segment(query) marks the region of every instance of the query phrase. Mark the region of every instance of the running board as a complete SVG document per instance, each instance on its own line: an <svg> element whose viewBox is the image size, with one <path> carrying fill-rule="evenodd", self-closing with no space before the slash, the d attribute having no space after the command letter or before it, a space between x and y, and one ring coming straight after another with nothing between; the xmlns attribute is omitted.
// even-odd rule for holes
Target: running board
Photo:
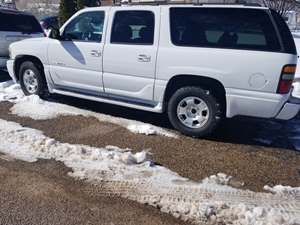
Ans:
<svg viewBox="0 0 300 225"><path fill-rule="evenodd" d="M52 89L52 92L58 94L89 100L105 103L117 105L136 109L158 113L162 113L162 105L163 104L150 101L145 101L138 99L132 98L132 99L127 97L114 95L103 93L97 93L97 95L92 92L86 93L79 93L80 91L71 90L73 91L65 90L61 88L58 89Z"/></svg>

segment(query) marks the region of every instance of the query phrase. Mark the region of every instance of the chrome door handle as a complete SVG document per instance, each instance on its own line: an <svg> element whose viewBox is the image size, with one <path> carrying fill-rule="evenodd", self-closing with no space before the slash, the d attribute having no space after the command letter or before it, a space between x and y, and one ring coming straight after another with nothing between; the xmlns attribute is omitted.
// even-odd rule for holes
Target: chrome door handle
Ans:
<svg viewBox="0 0 300 225"><path fill-rule="evenodd" d="M91 56L96 57L100 57L101 56L101 52L97 50L92 50L90 53Z"/></svg>
<svg viewBox="0 0 300 225"><path fill-rule="evenodd" d="M151 56L143 54L139 54L141 55L138 55L138 61L141 62L150 62L151 60Z"/></svg>

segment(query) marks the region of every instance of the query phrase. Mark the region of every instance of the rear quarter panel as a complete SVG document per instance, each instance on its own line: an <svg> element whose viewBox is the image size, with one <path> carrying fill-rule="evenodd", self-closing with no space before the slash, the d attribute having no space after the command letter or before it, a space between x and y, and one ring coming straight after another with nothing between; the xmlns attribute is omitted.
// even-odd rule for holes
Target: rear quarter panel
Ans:
<svg viewBox="0 0 300 225"><path fill-rule="evenodd" d="M162 16L166 19L162 19L161 25L160 46L158 54L157 69L157 80L167 81L176 75L187 74L209 77L219 80L225 88L234 88L253 91L272 93L276 93L279 80L284 65L297 63L297 56L289 54L274 52L246 50L224 49L196 47L188 47L176 46L172 44L170 35L169 14L169 8L165 7L162 10Z"/></svg>

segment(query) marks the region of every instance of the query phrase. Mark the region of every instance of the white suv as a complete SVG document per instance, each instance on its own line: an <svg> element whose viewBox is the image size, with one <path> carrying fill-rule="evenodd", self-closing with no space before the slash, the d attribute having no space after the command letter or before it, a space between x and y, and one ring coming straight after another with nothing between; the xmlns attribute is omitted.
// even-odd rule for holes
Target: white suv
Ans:
<svg viewBox="0 0 300 225"><path fill-rule="evenodd" d="M239 5L130 5L126 6L101 7L84 9L73 16L59 31L54 29L49 38L31 39L12 44L10 48L11 58L7 64L10 75L15 81L20 83L25 95L36 94L44 98L48 93L55 93L145 110L160 113L167 112L172 125L184 134L198 137L207 135L213 131L224 117L247 116L288 120L292 118L298 113L300 106L297 99L291 97L291 89L297 62L297 53L292 36L284 20L275 12L267 8Z"/></svg>

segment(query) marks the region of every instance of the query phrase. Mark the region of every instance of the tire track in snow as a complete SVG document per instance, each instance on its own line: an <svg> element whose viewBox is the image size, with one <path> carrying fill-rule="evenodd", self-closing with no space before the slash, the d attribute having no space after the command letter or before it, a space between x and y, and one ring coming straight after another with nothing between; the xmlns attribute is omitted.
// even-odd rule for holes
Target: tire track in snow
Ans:
<svg viewBox="0 0 300 225"><path fill-rule="evenodd" d="M237 206L241 204L245 204L250 207L263 207L272 209L280 212L283 218L293 218L300 221L300 197L299 193L294 193L293 195L285 194L258 193L226 187L223 188L219 186L214 188L214 184L209 188L203 188L196 185L195 186L191 186L184 184L178 187L168 186L161 186L157 187L155 184L144 182L102 181L98 186L100 191L104 194L110 194L133 200L142 203L151 205L156 207L161 208L167 205L170 210L165 211L172 214L180 214L180 217L184 220L191 220L197 224L206 223L209 221L209 217L206 213L208 207L212 205L221 204ZM203 211L203 212L197 215L191 215L190 208L198 208L201 212L201 206ZM172 208L175 205L186 205L186 209Z"/></svg>

